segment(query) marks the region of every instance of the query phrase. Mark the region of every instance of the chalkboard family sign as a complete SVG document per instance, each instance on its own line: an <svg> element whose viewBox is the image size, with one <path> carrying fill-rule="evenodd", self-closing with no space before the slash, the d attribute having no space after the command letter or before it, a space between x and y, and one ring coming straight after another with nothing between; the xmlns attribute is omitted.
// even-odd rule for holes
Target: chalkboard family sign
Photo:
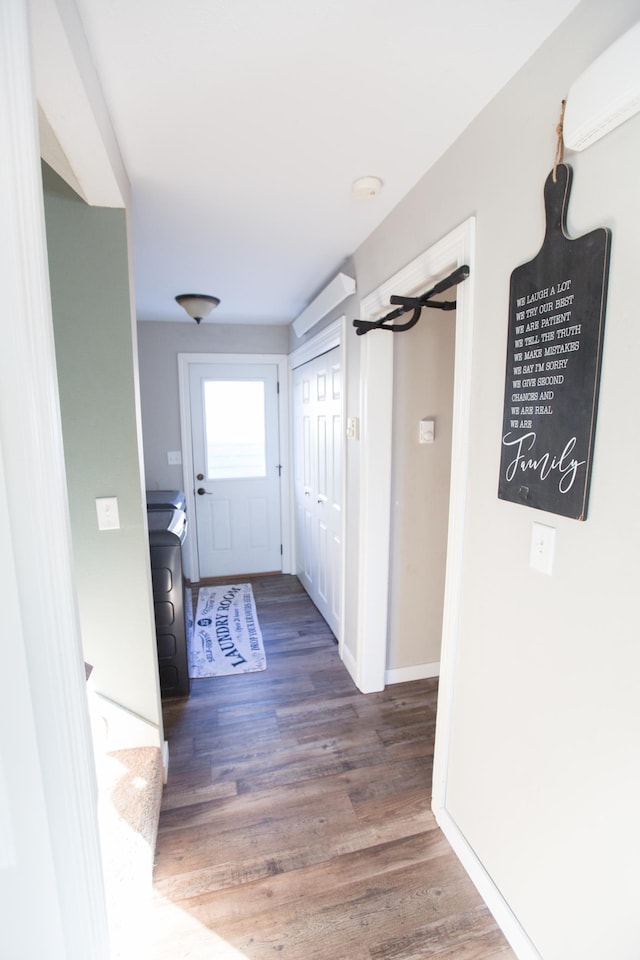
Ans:
<svg viewBox="0 0 640 960"><path fill-rule="evenodd" d="M571 167L561 163L545 182L546 235L541 249L533 260L516 268L511 275L507 356L499 489L499 498L580 520L586 519L596 418L604 326L611 233L604 227L572 240L566 235L566 216L571 184Z"/></svg>

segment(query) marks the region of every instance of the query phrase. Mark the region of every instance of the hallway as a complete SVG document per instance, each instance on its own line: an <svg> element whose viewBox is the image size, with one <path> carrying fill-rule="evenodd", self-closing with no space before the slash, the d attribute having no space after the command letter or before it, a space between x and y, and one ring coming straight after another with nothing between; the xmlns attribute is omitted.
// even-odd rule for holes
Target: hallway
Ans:
<svg viewBox="0 0 640 960"><path fill-rule="evenodd" d="M165 733L170 745L169 781L165 789L157 846L151 929L144 955L151 960L260 960L275 956L293 960L418 960L430 957L481 960L511 960L515 957L437 827L430 809L431 772L437 691L436 679L400 684L366 697L358 692L341 663L333 637L295 577L280 575L252 579L267 658L267 671L230 678L193 681L190 699L164 703Z"/></svg>

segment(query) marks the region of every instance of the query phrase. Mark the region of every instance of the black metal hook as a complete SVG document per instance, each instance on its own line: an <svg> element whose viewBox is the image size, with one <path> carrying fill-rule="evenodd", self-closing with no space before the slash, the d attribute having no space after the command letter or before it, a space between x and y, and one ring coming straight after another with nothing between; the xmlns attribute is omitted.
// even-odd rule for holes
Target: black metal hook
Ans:
<svg viewBox="0 0 640 960"><path fill-rule="evenodd" d="M440 281L431 289L419 297L404 297L395 295L390 298L390 304L399 304L400 306L376 321L353 320L353 325L356 329L356 334L359 336L375 329L387 330L391 332L400 332L410 329L417 323L423 308L441 309L445 311L454 310L456 306L456 301L431 301L432 297L464 281L470 274L470 266L464 265L458 268L446 278ZM396 324L392 322L409 311L413 311L412 317L404 323Z"/></svg>

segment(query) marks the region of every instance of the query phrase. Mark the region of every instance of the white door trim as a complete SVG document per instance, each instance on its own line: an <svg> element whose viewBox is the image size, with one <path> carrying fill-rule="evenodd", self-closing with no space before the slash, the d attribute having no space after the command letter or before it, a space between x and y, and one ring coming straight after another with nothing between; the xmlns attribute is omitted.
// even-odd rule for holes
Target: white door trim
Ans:
<svg viewBox="0 0 640 960"><path fill-rule="evenodd" d="M51 309L35 99L32 84L27 4L22 0L7 0L0 4L0 140L6 147L0 169L0 269L4 306L0 320L4 349L0 354L0 501L9 515L1 552L6 564L7 609L18 629L11 634L15 660L25 662L16 710L4 728L11 747L2 759L8 763L31 730L38 748L24 755L20 778L11 777L6 785L14 818L13 825L3 820L0 830L10 862L0 877L6 884L5 906L11 913L8 935L11 945L11 924L29 924L34 896L47 923L29 938L32 946L39 935L43 956L72 958L107 958L108 946L98 830L96 787L75 590ZM40 850L33 852L33 825L24 820L38 795L47 813L35 826L41 839ZM47 876L53 870L52 889L47 897Z"/></svg>
<svg viewBox="0 0 640 960"><path fill-rule="evenodd" d="M315 336L288 355L289 369L295 369L336 347L341 346L344 339L344 327L346 318L343 314Z"/></svg>
<svg viewBox="0 0 640 960"><path fill-rule="evenodd" d="M350 667L354 681L363 694L384 690L387 654L392 445L394 338L391 333L375 331L362 337L360 357L360 434L361 440L358 584L356 648L355 661ZM375 291L361 303L361 318L371 320L389 310L389 298L383 299L382 311ZM406 292L406 286L395 286L393 292Z"/></svg>
<svg viewBox="0 0 640 960"><path fill-rule="evenodd" d="M347 356L344 349L346 316L342 315L290 354L288 358L290 396L292 388L293 370L304 364L337 347L341 348L340 356L342 376L341 405L342 409L342 482L341 501L343 506L341 517L342 526L341 533L341 582L340 586L341 606L337 638L340 658L345 662L344 630L346 598L346 539L348 535L346 498L347 486L347 450L345 426L346 388L348 381ZM297 561L295 553L295 501L293 486L293 478L291 475L290 490L290 527L292 534L291 572L295 573ZM294 434L292 403L288 434L292 438Z"/></svg>
<svg viewBox="0 0 640 960"><path fill-rule="evenodd" d="M383 689L385 684L388 622L389 551L391 512L392 403L393 393L393 341L396 334L374 331L363 336L361 356L361 420L362 458L360 480L360 521L358 623L354 681L364 693ZM361 302L361 319L374 321L388 311L391 294L417 294L464 262L471 266L471 277L457 288L456 345L455 351L451 491L447 570L447 586L445 590L445 625L450 641L457 631L456 609L462 559L462 536L466 496L466 480L473 315L473 266L475 218L469 219L382 284Z"/></svg>
<svg viewBox="0 0 640 960"><path fill-rule="evenodd" d="M198 363L227 364L273 364L278 366L279 393L278 416L280 452L280 462L282 466L282 481L280 487L281 528L283 552L282 557L282 572L287 573L291 572L293 548L292 537L290 493L291 487L290 479L289 398L289 379L287 375L287 356L279 354L234 354L202 353L182 354L178 355L178 365L183 487L187 503L188 516L195 519L195 489L191 445L191 423L189 367ZM196 537L190 534L185 542L185 574L193 582L199 581L200 576ZM192 532L195 528L195 521L192 521Z"/></svg>
<svg viewBox="0 0 640 960"><path fill-rule="evenodd" d="M433 776L432 807L437 822L515 951L522 960L541 960L538 953L496 885L459 828L447 805L447 786L452 728L456 662L459 636L470 433L472 354L474 322L475 246L475 218L471 217L407 268L405 292L410 292L412 282L422 273L429 283L466 262L471 268L470 277L457 287L456 336L455 349L451 481L443 625ZM384 302L388 303L387 294L394 291L384 288Z"/></svg>

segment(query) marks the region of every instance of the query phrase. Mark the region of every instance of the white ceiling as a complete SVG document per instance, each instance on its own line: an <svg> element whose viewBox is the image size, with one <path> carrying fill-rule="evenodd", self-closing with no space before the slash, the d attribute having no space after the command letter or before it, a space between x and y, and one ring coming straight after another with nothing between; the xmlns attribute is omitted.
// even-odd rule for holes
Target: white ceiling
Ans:
<svg viewBox="0 0 640 960"><path fill-rule="evenodd" d="M566 15L578 0L231 0L76 0L132 187L135 286L138 318L191 322L172 299L182 292L214 294L223 301L211 318L215 322L290 323ZM374 202L353 199L350 186L357 177L374 174L384 181L384 190Z"/></svg>

